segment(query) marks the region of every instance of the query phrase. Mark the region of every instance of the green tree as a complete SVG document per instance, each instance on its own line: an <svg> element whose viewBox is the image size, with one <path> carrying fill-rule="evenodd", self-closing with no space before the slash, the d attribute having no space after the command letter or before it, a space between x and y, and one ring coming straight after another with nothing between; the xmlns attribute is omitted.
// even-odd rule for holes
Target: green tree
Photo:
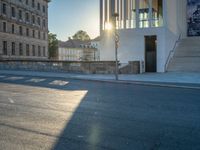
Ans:
<svg viewBox="0 0 200 150"><path fill-rule="evenodd" d="M78 39L79 40L85 41L90 40L90 36L88 35L86 31L81 30L77 32L71 37L76 40Z"/></svg>
<svg viewBox="0 0 200 150"><path fill-rule="evenodd" d="M58 55L58 42L57 35L52 33L49 33L48 36L49 50L49 59L57 59Z"/></svg>

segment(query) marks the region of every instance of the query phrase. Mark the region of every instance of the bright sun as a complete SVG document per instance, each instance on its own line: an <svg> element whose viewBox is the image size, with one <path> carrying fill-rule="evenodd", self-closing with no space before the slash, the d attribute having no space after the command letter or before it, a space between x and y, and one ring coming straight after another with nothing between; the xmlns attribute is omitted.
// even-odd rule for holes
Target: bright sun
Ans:
<svg viewBox="0 0 200 150"><path fill-rule="evenodd" d="M112 24L110 22L106 22L105 25L105 30L112 30Z"/></svg>

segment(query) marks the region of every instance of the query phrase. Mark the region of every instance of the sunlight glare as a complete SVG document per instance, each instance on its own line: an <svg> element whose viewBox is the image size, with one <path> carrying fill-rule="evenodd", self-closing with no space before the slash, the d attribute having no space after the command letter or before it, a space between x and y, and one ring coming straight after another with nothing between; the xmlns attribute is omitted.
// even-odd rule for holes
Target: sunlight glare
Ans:
<svg viewBox="0 0 200 150"><path fill-rule="evenodd" d="M105 25L105 29L108 30L112 30L112 24L110 22L106 22Z"/></svg>

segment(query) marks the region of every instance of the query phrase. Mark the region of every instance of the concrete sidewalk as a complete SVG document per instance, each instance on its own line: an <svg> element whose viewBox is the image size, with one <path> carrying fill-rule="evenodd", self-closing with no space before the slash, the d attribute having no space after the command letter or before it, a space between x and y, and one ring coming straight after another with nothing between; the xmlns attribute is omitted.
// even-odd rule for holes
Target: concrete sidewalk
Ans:
<svg viewBox="0 0 200 150"><path fill-rule="evenodd" d="M200 73L192 73L184 72L180 73L174 72L170 72L166 73L149 73L134 75L119 75L119 83L126 83L147 84L154 84L158 85L167 84L172 84L177 86L182 85L186 86L184 85L191 86L200 87ZM115 80L115 76L113 75L109 75L89 74L76 74L68 73L48 72L28 71L24 71L4 70L0 70L0 75L8 74L11 75L30 76L47 77L55 77L66 78L77 79L88 80L97 81L112 82L116 82Z"/></svg>

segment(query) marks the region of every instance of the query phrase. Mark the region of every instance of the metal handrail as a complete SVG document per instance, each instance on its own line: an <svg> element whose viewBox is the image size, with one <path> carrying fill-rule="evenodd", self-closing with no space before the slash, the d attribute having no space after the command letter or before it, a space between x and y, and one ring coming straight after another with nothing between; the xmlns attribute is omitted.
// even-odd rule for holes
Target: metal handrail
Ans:
<svg viewBox="0 0 200 150"><path fill-rule="evenodd" d="M181 34L180 33L178 40L177 39L172 50L170 51L165 64L165 72L167 69L167 67L172 57L172 55L171 57L172 53L174 53L177 45L181 38Z"/></svg>

